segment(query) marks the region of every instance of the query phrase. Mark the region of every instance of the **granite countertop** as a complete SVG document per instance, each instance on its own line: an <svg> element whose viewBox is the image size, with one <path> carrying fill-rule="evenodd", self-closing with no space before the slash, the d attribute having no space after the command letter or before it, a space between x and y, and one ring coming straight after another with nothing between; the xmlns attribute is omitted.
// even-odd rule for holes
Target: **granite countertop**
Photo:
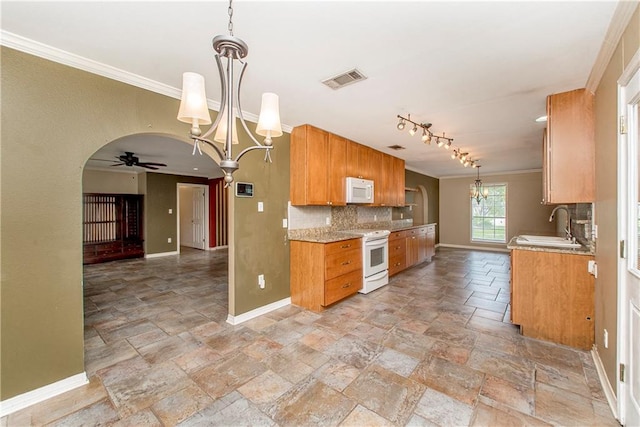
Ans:
<svg viewBox="0 0 640 427"><path fill-rule="evenodd" d="M361 235L332 229L324 229L309 229L295 230L289 233L289 240L296 241L300 241L316 243L328 243L362 237ZM422 227L428 225L436 225L436 223L416 225L410 224L406 222L387 222L381 223L358 224L358 228L377 230L388 230L392 232L412 229Z"/></svg>
<svg viewBox="0 0 640 427"><path fill-rule="evenodd" d="M513 250L515 249L541 252L560 253L566 254L581 255L595 255L592 249L584 245L579 248L564 248L545 246L538 246L532 245L520 244L516 242L518 236L514 236L507 245L507 249Z"/></svg>

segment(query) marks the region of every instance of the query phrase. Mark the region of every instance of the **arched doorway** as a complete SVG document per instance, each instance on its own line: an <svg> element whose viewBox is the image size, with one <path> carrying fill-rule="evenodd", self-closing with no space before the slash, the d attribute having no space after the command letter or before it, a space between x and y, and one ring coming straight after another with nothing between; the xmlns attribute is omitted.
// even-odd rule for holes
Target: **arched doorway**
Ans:
<svg viewBox="0 0 640 427"><path fill-rule="evenodd" d="M192 155L191 146L169 135L147 134L135 134L116 139L95 152L86 163L83 173L83 193L110 195L116 200L117 196L138 197L142 202L140 227L144 242L144 257L126 257L121 260L83 266L84 294L85 370L90 377L120 361L130 359L132 348L150 362L163 357L162 353L169 346L181 346L179 334L215 319L223 322L228 314L228 272L227 251L214 252L187 250L183 252L180 247L180 200L179 190L182 185L207 188L223 174L209 156ZM132 152L141 164L151 164L154 169L119 161L119 156ZM101 215L114 223L119 208L113 207L111 216ZM207 276L213 265L217 270L213 276ZM131 213L120 212L124 222ZM93 206L94 213L101 206ZM102 200L102 209L108 203ZM222 210L212 209L213 214ZM120 223L123 230L128 228Z"/></svg>

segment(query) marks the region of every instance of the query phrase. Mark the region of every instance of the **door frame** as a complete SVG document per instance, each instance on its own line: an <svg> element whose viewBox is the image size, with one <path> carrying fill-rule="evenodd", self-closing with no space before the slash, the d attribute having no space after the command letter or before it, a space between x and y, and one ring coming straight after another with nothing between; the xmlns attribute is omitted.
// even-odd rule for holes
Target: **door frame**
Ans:
<svg viewBox="0 0 640 427"><path fill-rule="evenodd" d="M623 258L620 253L616 254L618 267L617 290L618 298L617 305L617 360L618 366L623 365L628 368L628 344L626 338L629 333L630 326L627 322L628 300L626 291L628 259L628 234L627 225L629 217L629 208L627 204L629 196L628 175L628 142L627 135L622 133L620 127L620 117L627 117L627 104L624 90L640 70L640 51L638 49L618 80L618 103L617 158L618 173L617 194L618 200L617 207L619 220L617 230L618 242L625 240L625 254ZM616 374L617 413L619 422L624 425L628 414L626 404L626 393L628 393L628 382L620 382L620 376Z"/></svg>
<svg viewBox="0 0 640 427"><path fill-rule="evenodd" d="M181 237L180 232L181 226L180 222L181 218L180 205L180 187L184 187L203 188L205 197L204 206L204 250L209 250L209 186L204 184L180 183L176 183L176 194L177 198L176 209L177 211L176 220L177 252L180 253L181 241Z"/></svg>

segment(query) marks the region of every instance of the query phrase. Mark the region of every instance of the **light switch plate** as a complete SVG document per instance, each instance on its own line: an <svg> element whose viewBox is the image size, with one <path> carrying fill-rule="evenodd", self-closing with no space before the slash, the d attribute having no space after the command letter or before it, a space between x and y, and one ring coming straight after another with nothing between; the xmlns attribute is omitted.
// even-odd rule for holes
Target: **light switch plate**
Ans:
<svg viewBox="0 0 640 427"><path fill-rule="evenodd" d="M263 212L264 210L264 206L263 202L258 202L258 212Z"/></svg>

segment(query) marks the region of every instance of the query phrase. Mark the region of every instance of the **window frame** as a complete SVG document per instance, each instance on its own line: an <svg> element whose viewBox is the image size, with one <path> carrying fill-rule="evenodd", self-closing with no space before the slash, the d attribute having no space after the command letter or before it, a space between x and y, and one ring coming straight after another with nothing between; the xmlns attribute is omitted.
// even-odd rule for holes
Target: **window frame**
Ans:
<svg viewBox="0 0 640 427"><path fill-rule="evenodd" d="M475 217L473 210L474 204L478 205L475 199L469 198L470 202L469 206L470 210L470 219L469 223L470 229L470 243L487 244L506 244L508 240L508 183L504 182L493 182L491 183L483 183L483 188L494 187L504 187L505 190L504 195L504 217L488 217L482 216L482 218L504 218L504 230L505 228L504 240L501 240L474 238L473 233L474 228L473 226L475 218L481 218L479 217ZM485 204L485 199L481 200L481 204ZM474 185L472 183L469 188L473 189Z"/></svg>

